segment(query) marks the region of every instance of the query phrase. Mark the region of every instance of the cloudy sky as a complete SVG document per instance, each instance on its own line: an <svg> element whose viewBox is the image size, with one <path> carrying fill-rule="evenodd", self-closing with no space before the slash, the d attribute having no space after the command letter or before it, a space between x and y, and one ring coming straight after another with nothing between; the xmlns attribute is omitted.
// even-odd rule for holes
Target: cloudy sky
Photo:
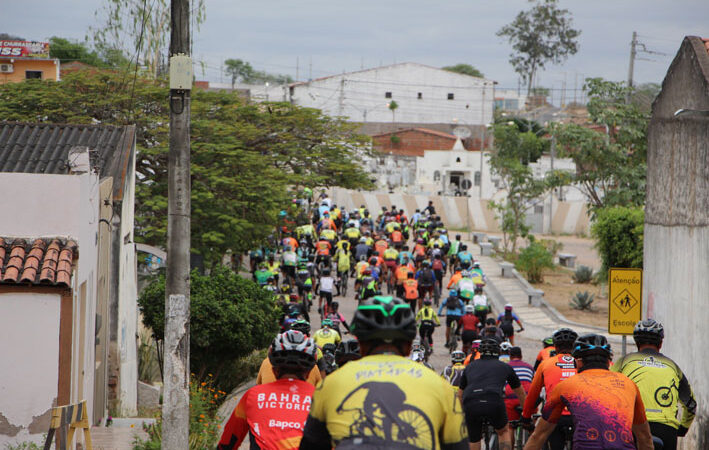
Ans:
<svg viewBox="0 0 709 450"><path fill-rule="evenodd" d="M258 69L295 76L298 67L299 79L303 79L396 62L411 61L440 66L463 62L473 64L489 78L498 81L501 88L516 88L518 78L507 62L511 47L494 33L530 4L524 0L289 0L206 0L206 20L195 33L193 57L205 65L205 72L198 71L197 78L220 81L220 63L228 57L249 60ZM570 96L576 81L588 76L600 76L615 80L627 79L631 33L636 30L647 49L665 54L638 54L653 61L640 60L635 63L636 82L660 82L683 37L687 35L709 36L709 0L561 0L561 5L572 12L575 26L581 30L580 50L562 66L549 66L540 76L539 84L560 91L565 80ZM83 40L89 27L100 25L94 14L105 0L25 0L21 2L4 2L0 23L0 31L19 35L30 40L44 40L53 35Z"/></svg>

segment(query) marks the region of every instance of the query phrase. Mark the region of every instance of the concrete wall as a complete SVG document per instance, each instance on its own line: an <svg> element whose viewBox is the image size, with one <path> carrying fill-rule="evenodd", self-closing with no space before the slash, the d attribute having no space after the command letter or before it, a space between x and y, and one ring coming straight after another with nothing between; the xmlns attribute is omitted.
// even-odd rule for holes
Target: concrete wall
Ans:
<svg viewBox="0 0 709 450"><path fill-rule="evenodd" d="M698 403L697 416L687 438L681 439L681 449L709 449L709 379L705 376L709 370L709 363L703 343L706 337L706 325L709 321L709 309L706 304L709 284L709 118L698 115L673 116L679 108L709 110L709 56L703 42L699 38L686 37L664 80L662 90L655 102L648 135L647 190L644 238L644 307L647 317L654 317L663 323L666 336L663 351L678 363L691 383Z"/></svg>
<svg viewBox="0 0 709 450"><path fill-rule="evenodd" d="M16 82L23 82L26 78L26 71L42 71L42 80L59 80L60 64L58 59L28 59L6 58L0 58L0 64L13 64L13 72L9 73L0 73L0 84Z"/></svg>
<svg viewBox="0 0 709 450"><path fill-rule="evenodd" d="M344 116L355 122L401 122L425 124L430 123L457 123L461 125L485 124L492 121L493 105L493 81L462 75L415 63L402 63L318 79L305 83L292 85L290 99L297 105L321 109L325 114L333 116ZM393 100L399 105L393 114L386 105ZM454 100L448 100L448 94L453 94ZM391 99L385 96L386 92L391 92Z"/></svg>
<svg viewBox="0 0 709 450"><path fill-rule="evenodd" d="M0 433L0 447L30 440L37 443L41 441L41 433L47 432L49 421L48 415L57 398L58 370L60 295L56 294L24 293L7 293L0 296L2 311L0 315L0 355Z"/></svg>
<svg viewBox="0 0 709 450"><path fill-rule="evenodd" d="M13 173L0 173L0 190L4 196L4 209L13 213L0 215L0 235L12 237L70 237L78 243L78 262L72 279L73 311L71 378L70 403L87 400L89 417L93 411L95 353L94 348L95 342L94 338L96 307L99 207L99 177L92 173L77 175L60 175ZM14 337L12 342L20 347L25 354L36 352L39 348L23 335ZM47 403L39 413L43 413L52 405ZM51 387L56 394L57 386L55 382ZM26 361L18 360L16 365L20 366ZM41 440L41 434L33 436ZM45 430L35 431L42 434ZM55 355L54 364L58 361Z"/></svg>

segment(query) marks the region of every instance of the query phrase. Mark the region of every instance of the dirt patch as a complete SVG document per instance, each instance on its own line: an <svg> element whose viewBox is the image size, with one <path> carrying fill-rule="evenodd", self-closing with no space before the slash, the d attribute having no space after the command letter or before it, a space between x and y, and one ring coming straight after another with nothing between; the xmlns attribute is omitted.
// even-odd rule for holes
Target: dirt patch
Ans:
<svg viewBox="0 0 709 450"><path fill-rule="evenodd" d="M605 285L581 284L574 283L571 270L560 268L544 272L544 282L532 286L544 291L544 299L569 320L585 324L606 328L608 324L608 309L607 290ZM570 306L571 298L578 292L588 291L595 296L592 306L593 311L581 311L574 309Z"/></svg>

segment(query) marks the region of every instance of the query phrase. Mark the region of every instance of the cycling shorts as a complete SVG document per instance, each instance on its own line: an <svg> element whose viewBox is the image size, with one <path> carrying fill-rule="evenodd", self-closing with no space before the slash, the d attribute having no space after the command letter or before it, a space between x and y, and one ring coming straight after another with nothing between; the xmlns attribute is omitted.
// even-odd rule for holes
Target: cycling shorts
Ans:
<svg viewBox="0 0 709 450"><path fill-rule="evenodd" d="M396 266L396 260L385 260L385 264L388 269L393 270Z"/></svg>
<svg viewBox="0 0 709 450"><path fill-rule="evenodd" d="M447 315L446 318L446 326L450 328L453 322L458 322L461 316L449 315Z"/></svg>
<svg viewBox="0 0 709 450"><path fill-rule="evenodd" d="M501 397L493 395L465 399L464 408L469 437L470 442L479 442L482 437L483 420L486 419L489 424L496 430L502 429L507 425L508 421L505 403Z"/></svg>
<svg viewBox="0 0 709 450"><path fill-rule="evenodd" d="M478 333L474 330L464 330L461 335L462 341L464 345L471 344L472 344L472 342L478 338Z"/></svg>

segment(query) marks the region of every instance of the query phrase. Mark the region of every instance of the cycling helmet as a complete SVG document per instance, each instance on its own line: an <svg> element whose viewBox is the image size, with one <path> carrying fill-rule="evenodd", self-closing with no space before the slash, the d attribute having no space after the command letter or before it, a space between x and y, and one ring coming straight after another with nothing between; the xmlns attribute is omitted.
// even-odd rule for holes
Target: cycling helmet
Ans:
<svg viewBox="0 0 709 450"><path fill-rule="evenodd" d="M268 358L274 368L278 370L295 370L299 372L305 372L311 370L316 362L316 346L313 341L304 334L295 330L289 330L276 336L269 350Z"/></svg>
<svg viewBox="0 0 709 450"><path fill-rule="evenodd" d="M465 306L465 312L468 313L474 313L474 305L470 304L466 305Z"/></svg>
<svg viewBox="0 0 709 450"><path fill-rule="evenodd" d="M661 323L658 322L653 319L646 319L637 323L632 334L637 345L649 344L656 345L661 344L664 338L664 329Z"/></svg>
<svg viewBox="0 0 709 450"><path fill-rule="evenodd" d="M331 319L323 319L321 323L321 326L324 327L328 327L332 328L333 327L333 323Z"/></svg>
<svg viewBox="0 0 709 450"><path fill-rule="evenodd" d="M310 324L308 321L304 320L299 320L290 325L290 329L293 330L299 331L307 336L310 334L311 328Z"/></svg>
<svg viewBox="0 0 709 450"><path fill-rule="evenodd" d="M357 309L351 324L352 333L361 341L377 340L392 341L398 340L409 341L413 340L417 333L415 318L409 305L400 299L388 296L376 296L362 302Z"/></svg>
<svg viewBox="0 0 709 450"><path fill-rule="evenodd" d="M449 291L449 296L452 297L456 297L458 296L458 292L454 289Z"/></svg>
<svg viewBox="0 0 709 450"><path fill-rule="evenodd" d="M462 351L458 350L451 352L451 361L454 363L463 363L466 357L466 354Z"/></svg>
<svg viewBox="0 0 709 450"><path fill-rule="evenodd" d="M543 339L542 342L545 348L553 345L553 338L554 337L550 336Z"/></svg>
<svg viewBox="0 0 709 450"><path fill-rule="evenodd" d="M335 354L336 362L340 367L347 362L355 360L362 358L361 357L359 342L354 339L345 341L341 341L338 345Z"/></svg>
<svg viewBox="0 0 709 450"><path fill-rule="evenodd" d="M472 343L471 348L475 350L478 350L481 342L481 340L474 340Z"/></svg>
<svg viewBox="0 0 709 450"><path fill-rule="evenodd" d="M573 344L577 341L578 335L576 332L569 328L560 328L553 333L552 338L552 344L559 350L560 348L569 349L573 348Z"/></svg>
<svg viewBox="0 0 709 450"><path fill-rule="evenodd" d="M512 345L512 344L506 341L500 344L500 351L505 353L509 353L513 346Z"/></svg>
<svg viewBox="0 0 709 450"><path fill-rule="evenodd" d="M430 306L432 304L432 300L430 298L426 298L423 300L423 304L427 306Z"/></svg>
<svg viewBox="0 0 709 450"><path fill-rule="evenodd" d="M361 237L359 240L360 243L366 243L367 239L365 237Z"/></svg>
<svg viewBox="0 0 709 450"><path fill-rule="evenodd" d="M511 311L513 308L513 306L509 303L505 304L504 307L505 311Z"/></svg>
<svg viewBox="0 0 709 450"><path fill-rule="evenodd" d="M331 273L331 272L330 268L324 268L323 271L323 275L330 275Z"/></svg>
<svg viewBox="0 0 709 450"><path fill-rule="evenodd" d="M573 354L572 352L573 357L582 359L590 356L594 356L598 355L606 357L610 359L612 355L611 351L611 347L605 336L591 333L579 336L574 345Z"/></svg>
<svg viewBox="0 0 709 450"><path fill-rule="evenodd" d="M473 263L473 268L478 268L479 270L480 266L480 263L476 261L476 262Z"/></svg>
<svg viewBox="0 0 709 450"><path fill-rule="evenodd" d="M478 350L482 356L499 356L500 352L500 345L497 340L493 339L483 339L480 343Z"/></svg>
<svg viewBox="0 0 709 450"><path fill-rule="evenodd" d="M337 310L339 307L339 302L335 301L333 301L330 306L330 309L335 310Z"/></svg>
<svg viewBox="0 0 709 450"><path fill-rule="evenodd" d="M461 277L464 278L470 278L472 276L471 272L467 270L463 270L461 273Z"/></svg>

